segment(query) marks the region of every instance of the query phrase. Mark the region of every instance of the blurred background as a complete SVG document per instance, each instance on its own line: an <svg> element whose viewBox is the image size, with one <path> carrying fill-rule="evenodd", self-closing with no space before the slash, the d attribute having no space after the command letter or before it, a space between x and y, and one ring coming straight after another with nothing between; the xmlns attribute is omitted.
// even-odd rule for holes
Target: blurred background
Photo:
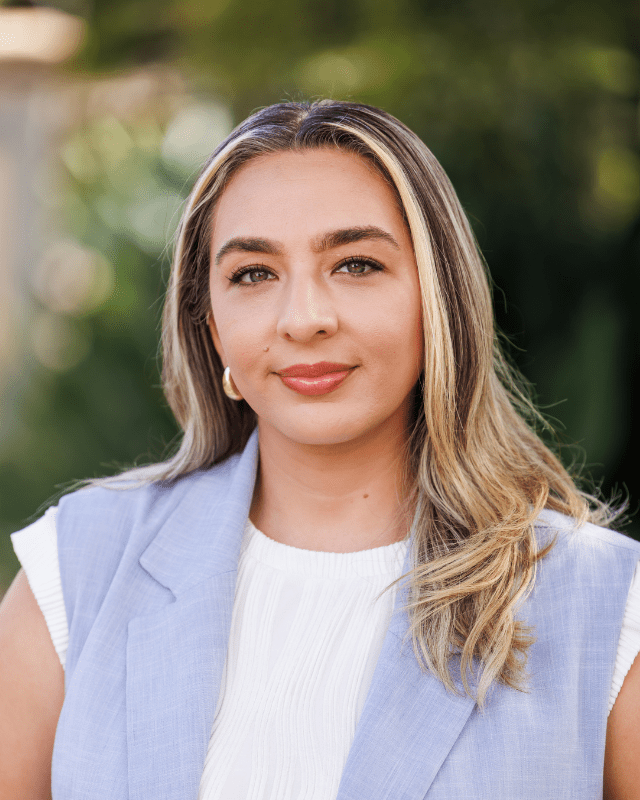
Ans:
<svg viewBox="0 0 640 800"><path fill-rule="evenodd" d="M535 387L537 399L554 424L567 463L580 462L605 495L629 493L632 513L638 506L638 402L635 378L638 365L640 256L640 6L629 0L393 0L64 0L48 3L0 2L0 595L18 568L8 534L35 519L42 504L72 479L108 474L123 466L161 458L178 434L160 390L157 348L163 289L180 208L203 161L224 136L252 110L279 100L330 97L377 104L400 118L422 137L446 168L471 219L492 274L497 321L512 344L511 355ZM625 530L640 539L637 520Z"/></svg>

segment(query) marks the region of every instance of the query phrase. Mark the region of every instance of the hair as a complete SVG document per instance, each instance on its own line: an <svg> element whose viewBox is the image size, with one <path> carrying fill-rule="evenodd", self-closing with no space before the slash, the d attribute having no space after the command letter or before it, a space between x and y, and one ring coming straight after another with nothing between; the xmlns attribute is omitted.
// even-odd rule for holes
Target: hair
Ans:
<svg viewBox="0 0 640 800"><path fill-rule="evenodd" d="M224 396L221 383L223 368L206 323L211 308L209 290L211 224L216 203L233 175L253 158L279 152L331 148L358 155L371 163L396 192L414 247L421 290L425 361L416 393L407 445L406 469L415 510L408 592L409 633L417 660L454 692L465 691L482 705L493 682L526 691L526 653L534 639L531 629L515 618L516 611L533 586L537 563L554 543L538 544L534 527L541 510L550 509L570 516L577 526L588 520L606 526L617 515L606 504L582 491L535 431L547 423L532 403L527 385L504 355L494 324L488 275L466 215L442 166L418 136L390 114L369 105L324 100L310 103L280 103L254 113L226 138L207 161L187 201L178 230L163 319L163 385L168 402L184 434L176 453L167 460L100 481L104 485L172 481L195 470L209 467L242 450L258 421L246 401L236 402Z"/></svg>

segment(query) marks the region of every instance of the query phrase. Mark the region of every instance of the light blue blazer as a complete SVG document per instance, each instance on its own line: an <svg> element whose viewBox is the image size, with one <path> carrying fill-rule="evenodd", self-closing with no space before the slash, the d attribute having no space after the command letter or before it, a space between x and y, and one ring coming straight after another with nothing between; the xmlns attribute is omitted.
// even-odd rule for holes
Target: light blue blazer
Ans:
<svg viewBox="0 0 640 800"><path fill-rule="evenodd" d="M70 632L66 671L66 694L55 741L52 780L54 800L195 800L214 717L229 636L241 536L250 508L259 456L255 431L244 452L209 470L197 472L168 487L156 485L124 492L94 487L64 497L57 516L61 576ZM437 679L419 668L409 641L401 646L409 621L400 608L407 598L402 587L339 787L338 800L562 800L601 798L608 695L627 594L640 553L640 545L621 535L591 526L572 532L564 517L545 512L538 529L541 540L558 533L558 543L540 565L534 590L519 616L536 627L537 640L531 649L529 694L497 686L483 714L469 698L448 693Z"/></svg>

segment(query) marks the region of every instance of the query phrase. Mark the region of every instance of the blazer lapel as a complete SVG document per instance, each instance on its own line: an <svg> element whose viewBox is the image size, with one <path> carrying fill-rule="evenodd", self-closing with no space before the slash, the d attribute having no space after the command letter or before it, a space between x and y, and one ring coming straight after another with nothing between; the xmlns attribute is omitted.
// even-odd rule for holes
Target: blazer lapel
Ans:
<svg viewBox="0 0 640 800"><path fill-rule="evenodd" d="M182 800L196 797L215 711L226 655L234 593L236 572L228 572L200 584L161 613L131 620L127 652L127 742L129 758L129 787L131 800L146 800L151 797L161 800Z"/></svg>
<svg viewBox="0 0 640 800"><path fill-rule="evenodd" d="M251 503L257 468L258 449L256 430L243 453L216 469L196 476L141 558L140 563L153 578L171 591L175 599L156 612L130 620L128 631L126 697L130 800L182 800L186 797L196 797L214 717L227 653L241 540Z"/></svg>
<svg viewBox="0 0 640 800"><path fill-rule="evenodd" d="M410 639L402 643L409 626L408 615L401 608L407 601L407 585L405 581L398 592L392 622L386 636L338 791L337 800L423 800L436 775L475 707L475 702L466 695L459 696L448 692L437 678L421 670L415 657ZM410 569L408 552L404 573Z"/></svg>

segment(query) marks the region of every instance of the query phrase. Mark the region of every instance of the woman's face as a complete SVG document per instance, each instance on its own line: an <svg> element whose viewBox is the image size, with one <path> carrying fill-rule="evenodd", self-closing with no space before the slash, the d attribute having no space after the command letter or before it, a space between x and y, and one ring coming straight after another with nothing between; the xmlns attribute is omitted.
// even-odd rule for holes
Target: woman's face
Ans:
<svg viewBox="0 0 640 800"><path fill-rule="evenodd" d="M224 366L229 366L234 383L258 417L260 428L267 426L294 441L310 445L335 444L351 441L387 426L391 434L406 430L412 392L424 363L419 282L412 243L392 190L368 162L353 154L328 148L293 153L286 152L257 157L238 171L221 196L214 213L211 252L210 288L212 311L210 326L214 343ZM283 372L296 365L299 373L330 371L322 377L284 377Z"/></svg>

